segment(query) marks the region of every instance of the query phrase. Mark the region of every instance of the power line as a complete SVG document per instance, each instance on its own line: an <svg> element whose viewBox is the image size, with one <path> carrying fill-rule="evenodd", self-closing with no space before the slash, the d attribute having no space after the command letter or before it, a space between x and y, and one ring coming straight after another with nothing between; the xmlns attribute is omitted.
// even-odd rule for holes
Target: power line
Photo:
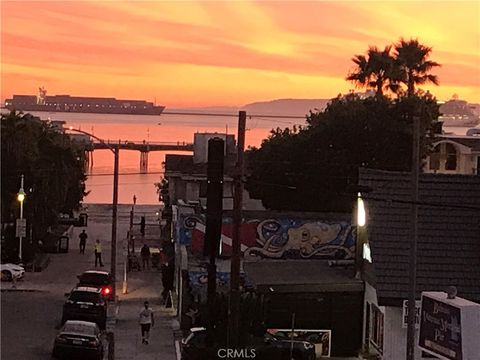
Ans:
<svg viewBox="0 0 480 360"><path fill-rule="evenodd" d="M192 112L184 112L164 111L161 115L181 115L204 116L208 116L229 117L233 117L238 118L238 114L232 113L214 113ZM248 114L247 112L247 117L251 119L252 118L256 118L289 119L306 119L306 115L302 116L296 115L275 115L253 114Z"/></svg>

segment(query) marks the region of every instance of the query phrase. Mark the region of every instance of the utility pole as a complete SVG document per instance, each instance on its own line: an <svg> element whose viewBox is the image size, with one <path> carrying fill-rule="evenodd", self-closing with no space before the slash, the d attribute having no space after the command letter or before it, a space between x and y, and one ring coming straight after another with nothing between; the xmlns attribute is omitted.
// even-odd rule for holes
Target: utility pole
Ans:
<svg viewBox="0 0 480 360"><path fill-rule="evenodd" d="M118 187L119 165L119 146L117 145L114 149L114 168L113 191L112 216L111 246L111 265L112 287L112 293L115 303L116 301L116 253L117 231L117 218L118 196Z"/></svg>
<svg viewBox="0 0 480 360"><path fill-rule="evenodd" d="M24 176L22 173L21 178L21 182L19 191L17 194L17 200L19 201L20 205L20 217L16 222L16 234L19 238L19 253L18 251L19 262L21 263L23 258L22 251L23 243L23 239L26 235L26 223L23 218L23 204L26 195L24 191Z"/></svg>
<svg viewBox="0 0 480 360"><path fill-rule="evenodd" d="M413 117L413 136L412 159L411 179L412 189L412 225L410 248L409 271L409 289L408 306L407 329L407 360L414 360L415 356L415 337L416 303L416 283L417 261L417 247L418 225L418 204L420 160L420 119L415 113L415 105L412 98L411 111Z"/></svg>
<svg viewBox="0 0 480 360"><path fill-rule="evenodd" d="M117 231L117 218L118 196L118 187L119 165L119 156L120 146L119 148L120 140L118 145L113 148L114 156L114 168L113 191L112 218L111 257L111 265L112 287L112 293L114 300L115 305L117 300L116 295L116 253ZM109 339L109 359L115 359L114 349L115 351L115 339L114 332L109 331L107 335Z"/></svg>
<svg viewBox="0 0 480 360"><path fill-rule="evenodd" d="M229 322L228 342L229 346L234 347L238 345L239 337L239 321L240 299L240 269L241 247L241 230L242 216L243 194L244 158L245 135L246 125L246 111L239 111L238 132L237 159L234 182L233 226L230 283Z"/></svg>
<svg viewBox="0 0 480 360"><path fill-rule="evenodd" d="M208 274L207 299L208 307L207 334L207 345L211 347L215 339L215 322L217 310L216 305L216 258L218 251L221 234L222 222L223 198L224 148L224 143L223 139L217 138L212 138L208 142L207 190L206 229L204 247L204 255L209 255Z"/></svg>

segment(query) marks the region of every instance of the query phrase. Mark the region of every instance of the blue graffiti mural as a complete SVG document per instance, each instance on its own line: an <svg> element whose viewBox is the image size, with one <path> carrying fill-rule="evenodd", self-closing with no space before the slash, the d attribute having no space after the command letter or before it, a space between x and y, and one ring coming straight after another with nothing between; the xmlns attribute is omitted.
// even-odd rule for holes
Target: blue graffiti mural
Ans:
<svg viewBox="0 0 480 360"><path fill-rule="evenodd" d="M349 222L334 222L316 221L300 219L268 219L259 223L257 227L257 246L251 247L246 250L244 254L246 259L259 257L272 258L318 258L341 259L353 259L355 251L355 229Z"/></svg>
<svg viewBox="0 0 480 360"><path fill-rule="evenodd" d="M243 239L242 243L249 244L244 253L245 259L262 258L291 258L304 259L308 258L317 259L353 259L355 255L356 229L350 222L344 221L331 222L327 221L296 218L283 218L281 219L271 219L263 220L249 219L248 224L255 224L256 231L255 240L253 232L251 235L252 239ZM204 217L193 215L181 216L177 224L178 242L183 245L191 245L194 231L199 226L204 228L205 221ZM232 219L224 219L224 224L228 224Z"/></svg>

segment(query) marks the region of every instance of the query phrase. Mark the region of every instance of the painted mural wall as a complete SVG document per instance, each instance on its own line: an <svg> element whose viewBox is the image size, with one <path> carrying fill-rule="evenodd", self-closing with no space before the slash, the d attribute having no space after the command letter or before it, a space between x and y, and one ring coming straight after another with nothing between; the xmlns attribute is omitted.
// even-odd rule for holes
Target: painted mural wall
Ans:
<svg viewBox="0 0 480 360"><path fill-rule="evenodd" d="M332 222L328 221L296 218L272 218L270 219L248 219L241 225L241 250L246 260L255 258L290 259L354 259L355 253L356 229L350 222L344 221ZM182 245L190 246L193 253L202 253L205 233L205 217L196 215L181 215L177 224L177 240ZM231 255L232 235L233 226L231 218L224 218L223 222L220 249L220 255L227 257Z"/></svg>

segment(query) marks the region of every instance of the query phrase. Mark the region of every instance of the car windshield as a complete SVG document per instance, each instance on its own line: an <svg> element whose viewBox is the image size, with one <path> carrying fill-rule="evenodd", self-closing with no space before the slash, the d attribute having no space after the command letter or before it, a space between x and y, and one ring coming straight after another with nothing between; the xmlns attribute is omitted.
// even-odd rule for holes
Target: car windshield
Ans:
<svg viewBox="0 0 480 360"><path fill-rule="evenodd" d="M109 277L107 274L89 273L85 273L80 276L79 280L81 284L98 285L108 285L109 283Z"/></svg>
<svg viewBox="0 0 480 360"><path fill-rule="evenodd" d="M94 325L79 323L71 323L67 322L64 326L62 331L66 333L72 333L83 334L89 336L95 336L96 334L96 329Z"/></svg>
<svg viewBox="0 0 480 360"><path fill-rule="evenodd" d="M69 300L80 302L90 302L94 303L98 301L99 297L98 293L83 291L73 291L70 296Z"/></svg>

